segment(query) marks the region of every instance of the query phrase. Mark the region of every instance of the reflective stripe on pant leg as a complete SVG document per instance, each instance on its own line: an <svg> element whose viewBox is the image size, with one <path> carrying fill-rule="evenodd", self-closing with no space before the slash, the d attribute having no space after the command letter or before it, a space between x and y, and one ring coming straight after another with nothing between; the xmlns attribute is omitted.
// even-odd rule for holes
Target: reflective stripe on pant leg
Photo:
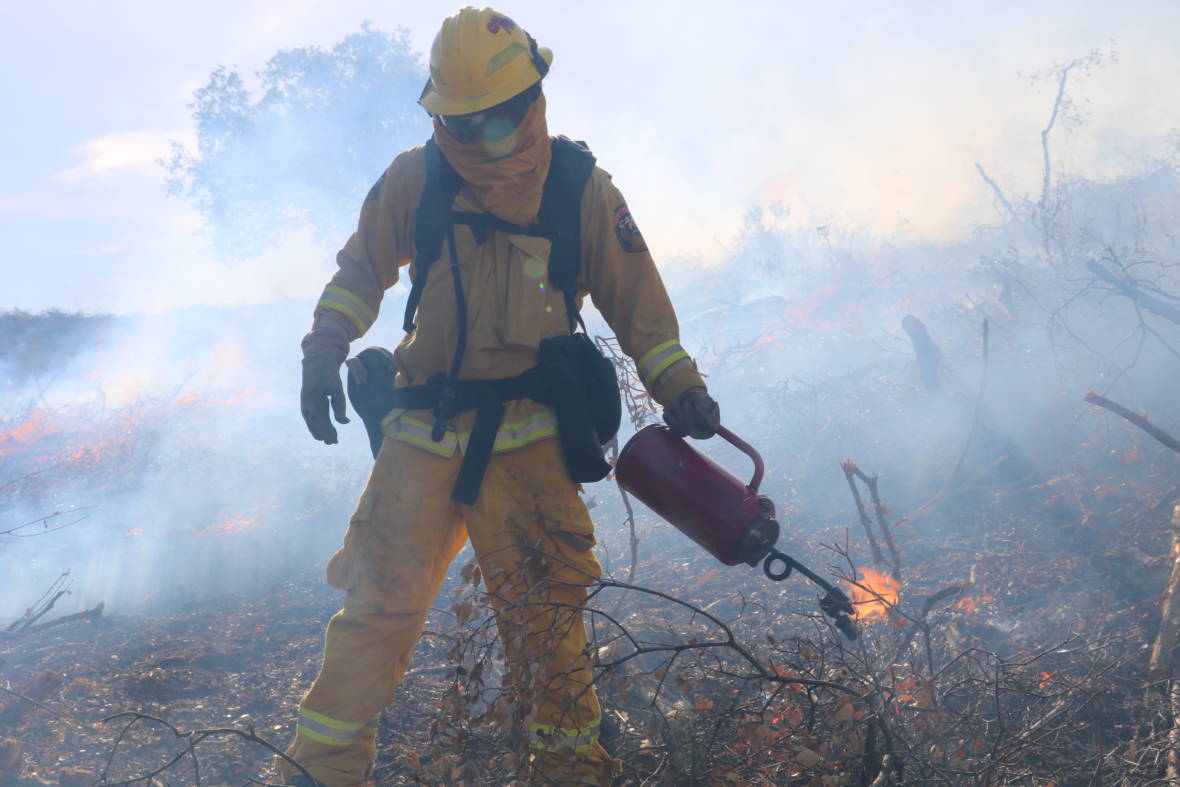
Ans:
<svg viewBox="0 0 1180 787"><path fill-rule="evenodd" d="M334 585L348 588L343 607L329 622L321 668L308 694L300 702L299 731L286 754L302 764L316 779L334 787L363 783L376 753L376 718L393 696L423 627L422 623L453 558L467 539L449 494L458 466L458 459L442 459L396 441L387 441L382 447L366 490L350 523L344 546L334 559ZM289 767L280 765L280 772L290 776Z"/></svg>
<svg viewBox="0 0 1180 787"><path fill-rule="evenodd" d="M592 725L580 729L556 727L549 725L533 723L530 727L530 747L535 750L556 752L569 751L576 753L583 753L592 749L599 736L599 723L597 719Z"/></svg>
<svg viewBox="0 0 1180 787"><path fill-rule="evenodd" d="M547 438L515 450L493 454L477 503L465 511L469 533L483 572L488 595L492 598L512 680L528 708L527 727L535 780L539 783L609 784L613 762L597 740L601 712L594 690L585 627L581 612L587 597L587 586L602 572L593 552L593 524L573 482L566 475L557 440Z"/></svg>
<svg viewBox="0 0 1180 787"><path fill-rule="evenodd" d="M322 744L336 746L347 746L360 736L374 736L377 728L377 717L365 722L347 722L334 719L306 708L300 707L298 730L307 737Z"/></svg>

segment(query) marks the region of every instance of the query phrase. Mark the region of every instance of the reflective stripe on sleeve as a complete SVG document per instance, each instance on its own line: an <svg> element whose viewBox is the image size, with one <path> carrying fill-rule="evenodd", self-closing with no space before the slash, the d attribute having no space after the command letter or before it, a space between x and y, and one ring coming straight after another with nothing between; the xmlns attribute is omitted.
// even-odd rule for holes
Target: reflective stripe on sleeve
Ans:
<svg viewBox="0 0 1180 787"><path fill-rule="evenodd" d="M642 381L649 390L657 383L662 374L679 361L689 358L688 354L677 340L669 340L651 349L640 358L636 365Z"/></svg>
<svg viewBox="0 0 1180 787"><path fill-rule="evenodd" d="M376 320L377 314L359 296L337 285L328 285L316 307L338 312L346 316L363 335Z"/></svg>
<svg viewBox="0 0 1180 787"><path fill-rule="evenodd" d="M588 751L593 747L599 736L599 721L595 721L592 725L581 729L573 728L563 728L540 724L530 724L530 748L542 751L572 751L576 753L582 753Z"/></svg>
<svg viewBox="0 0 1180 787"><path fill-rule="evenodd" d="M329 746L348 746L362 734L376 734L376 719L372 719L367 722L348 722L340 721L304 708L299 708L298 731L309 739Z"/></svg>

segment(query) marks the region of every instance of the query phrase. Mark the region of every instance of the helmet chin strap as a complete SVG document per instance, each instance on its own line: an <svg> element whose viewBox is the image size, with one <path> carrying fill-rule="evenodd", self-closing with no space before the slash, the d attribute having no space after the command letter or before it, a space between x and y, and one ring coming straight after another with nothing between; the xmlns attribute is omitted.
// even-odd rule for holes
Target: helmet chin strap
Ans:
<svg viewBox="0 0 1180 787"><path fill-rule="evenodd" d="M526 31L524 34L528 41L530 49L530 57L535 67L542 78L546 76L549 70L549 65L539 53L537 41Z"/></svg>

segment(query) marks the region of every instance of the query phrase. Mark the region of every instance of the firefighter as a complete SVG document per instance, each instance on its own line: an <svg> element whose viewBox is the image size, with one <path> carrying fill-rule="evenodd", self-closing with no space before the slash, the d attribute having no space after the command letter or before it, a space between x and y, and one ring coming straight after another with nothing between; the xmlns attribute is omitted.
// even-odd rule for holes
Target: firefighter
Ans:
<svg viewBox="0 0 1180 787"><path fill-rule="evenodd" d="M351 344L375 322L384 293L407 267L413 283L403 339L388 360L396 373L395 404L377 426L375 464L340 548L327 565L327 581L347 596L328 626L322 668L299 705L297 734L287 753L326 787L361 784L371 774L379 714L393 697L451 561L470 538L494 612L529 752L525 777L539 783L609 785L619 766L597 740L601 711L593 686L582 613L588 587L599 575L593 526L571 467L571 432L581 427L560 403L566 391L534 392L535 372L552 343L570 337L583 297L589 293L676 433L706 439L719 427L719 411L679 339L677 320L652 258L621 194L584 147L548 134L541 83L554 55L503 13L466 7L444 21L431 49L428 82L419 102L434 119L432 140L397 156L363 202L357 229L337 256L338 268L316 306L312 329L303 339L302 413L313 438L331 445L338 441L333 421L348 423L341 372ZM561 222L561 210L542 210L543 191L562 196L573 227L546 233L546 222ZM564 289L553 279L557 257L575 267ZM307 783L288 763L277 764L291 785ZM364 383L364 365L348 361L353 383ZM451 193L439 184L440 172L457 175Z"/></svg>

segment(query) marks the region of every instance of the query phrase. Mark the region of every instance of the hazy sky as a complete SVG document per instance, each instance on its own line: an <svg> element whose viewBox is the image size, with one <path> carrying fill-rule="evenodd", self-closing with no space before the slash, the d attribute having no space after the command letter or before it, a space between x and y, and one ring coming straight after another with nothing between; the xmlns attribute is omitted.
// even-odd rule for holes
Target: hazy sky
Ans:
<svg viewBox="0 0 1180 787"><path fill-rule="evenodd" d="M951 239L997 216L974 166L979 161L1015 195L1037 188L1040 138L1056 86L1030 82L1029 74L1114 44L1118 62L1073 81L1070 91L1089 115L1075 134L1055 140L1062 166L1081 176L1112 177L1164 152L1168 133L1180 124L1180 2L1150 2L967 2L577 2L515 0L499 7L556 52L548 87L551 131L587 140L623 190L657 257L718 255L749 208L780 200L800 227L832 223L882 235L904 232L909 238ZM312 300L331 269L332 250L299 238L261 258L228 266L207 257L194 233L200 222L189 204L163 196L157 158L167 151L167 140L189 138L189 97L220 63L252 75L277 49L314 44L329 46L369 19L380 29L407 28L413 47L425 53L440 21L458 4L434 1L207 0L201 3L126 0L0 4L0 85L9 107L0 126L0 235L5 242L0 308L142 311L181 305L252 303L294 295Z"/></svg>

